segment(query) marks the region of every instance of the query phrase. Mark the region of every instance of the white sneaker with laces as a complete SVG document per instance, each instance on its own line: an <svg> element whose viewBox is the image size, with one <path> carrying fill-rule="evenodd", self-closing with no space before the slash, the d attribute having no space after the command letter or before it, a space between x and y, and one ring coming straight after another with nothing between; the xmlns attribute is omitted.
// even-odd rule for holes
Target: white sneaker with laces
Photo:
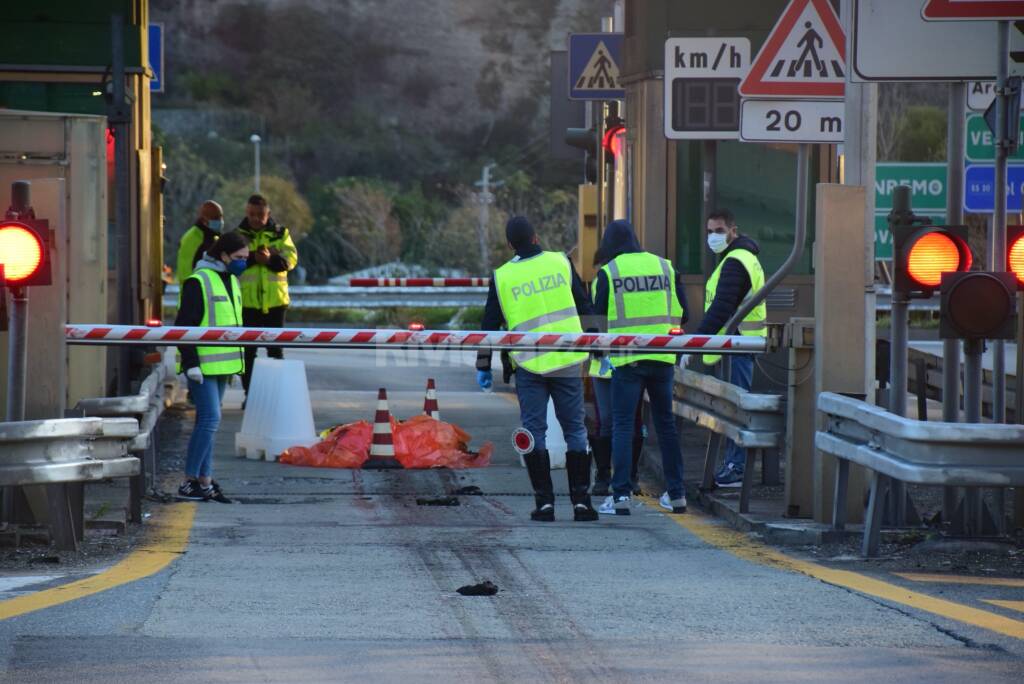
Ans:
<svg viewBox="0 0 1024 684"><path fill-rule="evenodd" d="M615 513L614 502L614 496L607 496L599 506L597 510L599 514L614 515Z"/></svg>
<svg viewBox="0 0 1024 684"><path fill-rule="evenodd" d="M659 499L659 504L662 508L674 513L685 513L687 508L687 503L684 495L676 499L670 499L668 492L664 492Z"/></svg>

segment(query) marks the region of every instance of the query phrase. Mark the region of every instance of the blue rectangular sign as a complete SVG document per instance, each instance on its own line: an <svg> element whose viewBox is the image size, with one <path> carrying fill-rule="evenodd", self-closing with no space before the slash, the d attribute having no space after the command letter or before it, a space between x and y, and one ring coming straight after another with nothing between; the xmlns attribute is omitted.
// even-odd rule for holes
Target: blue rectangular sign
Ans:
<svg viewBox="0 0 1024 684"><path fill-rule="evenodd" d="M974 213L993 213L995 204L994 199L994 165L971 165L966 168L964 187L964 211ZM1007 174L1007 212L1020 212L1022 208L1022 192L1024 192L1024 165L1008 165Z"/></svg>
<svg viewBox="0 0 1024 684"><path fill-rule="evenodd" d="M622 59L623 33L596 33L594 34L571 34L569 38L569 99L580 100L612 100L625 98L625 92L619 81Z"/></svg>
<svg viewBox="0 0 1024 684"><path fill-rule="evenodd" d="M163 69L164 64L163 37L163 23L153 23L148 25L148 59L150 67L154 74L153 78L150 82L150 88L151 92L164 92Z"/></svg>

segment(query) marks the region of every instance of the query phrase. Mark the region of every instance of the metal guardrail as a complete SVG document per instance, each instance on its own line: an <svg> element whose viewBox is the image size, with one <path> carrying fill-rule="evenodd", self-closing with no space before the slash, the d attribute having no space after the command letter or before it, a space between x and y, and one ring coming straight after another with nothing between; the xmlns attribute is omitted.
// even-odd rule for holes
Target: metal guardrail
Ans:
<svg viewBox="0 0 1024 684"><path fill-rule="evenodd" d="M702 485L706 491L714 487L714 468L725 437L748 450L747 461L740 496L740 513L749 513L749 500L753 479L753 464L759 454L762 460L762 479L765 484L779 484L778 450L782 444L785 431L785 417L782 396L755 394L711 376L684 369L677 368L673 408L675 414L711 431L706 455Z"/></svg>
<svg viewBox="0 0 1024 684"><path fill-rule="evenodd" d="M862 401L832 393L821 393L817 405L822 428L815 435L815 448L837 458L833 524L836 529L844 529L849 468L849 463L856 463L870 470L872 474L862 552L867 556L877 555L884 499L890 480L928 485L983 487L1024 486L1024 426L927 422L900 417Z"/></svg>
<svg viewBox="0 0 1024 684"><path fill-rule="evenodd" d="M311 285L294 285L289 287L290 308L373 308L396 307L439 308L459 308L471 306L483 306L486 301L488 287L449 287L441 288L419 287L357 287L330 285L321 286ZM177 306L179 285L168 285L163 296L163 306L172 308Z"/></svg>
<svg viewBox="0 0 1024 684"><path fill-rule="evenodd" d="M129 508L129 519L133 522L141 522L142 512L141 502L148 483L150 490L156 486L156 450L155 429L165 407L164 399L169 372L165 364L156 364L142 383L138 394L124 397L90 398L80 400L74 409L87 416L106 417L125 417L137 420L139 429L127 448L142 464L142 468L134 474L130 485Z"/></svg>
<svg viewBox="0 0 1024 684"><path fill-rule="evenodd" d="M130 418L66 418L56 419L0 423L0 485L8 486L96 481L108 478L137 475L140 471L138 459L129 455L130 442L139 434L138 421Z"/></svg>

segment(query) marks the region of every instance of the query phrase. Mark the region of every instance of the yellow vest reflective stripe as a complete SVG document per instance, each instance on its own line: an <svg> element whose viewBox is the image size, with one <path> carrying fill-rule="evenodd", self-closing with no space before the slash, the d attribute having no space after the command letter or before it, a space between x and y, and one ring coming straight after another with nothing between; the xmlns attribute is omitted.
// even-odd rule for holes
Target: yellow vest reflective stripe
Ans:
<svg viewBox="0 0 1024 684"><path fill-rule="evenodd" d="M210 269L201 268L190 276L200 282L204 304L204 317L200 324L203 327L240 327L242 323L242 306L241 289L237 279L231 275L233 297L230 296L219 274ZM197 350L202 373L209 376L238 374L244 371L243 347L199 346Z"/></svg>
<svg viewBox="0 0 1024 684"><path fill-rule="evenodd" d="M675 272L670 262L654 254L646 252L621 254L602 268L608 278L609 290L608 313L608 333L654 334L663 335L679 325L684 312L678 300L675 282ZM647 360L674 364L677 357L672 354L620 354L610 354L611 364L616 367L642 360Z"/></svg>
<svg viewBox="0 0 1024 684"><path fill-rule="evenodd" d="M265 313L271 308L290 304L287 277L287 272L276 272L262 264L251 264L241 276L242 297L243 307L259 309ZM264 247L277 250L280 256L286 261L289 271L297 265L297 251L287 228L278 226L280 232L267 230L253 231L243 229L239 230L250 240L250 251L254 252Z"/></svg>
<svg viewBox="0 0 1024 684"><path fill-rule="evenodd" d="M591 360L588 374L592 377L609 380L612 375L612 370L610 366L606 366L607 370L602 373L601 369L602 364L600 359L592 358ZM597 278L595 277L591 284L591 294L592 300L596 300L597 288Z"/></svg>
<svg viewBox="0 0 1024 684"><path fill-rule="evenodd" d="M179 286L179 306L180 304L180 289L183 285L185 280L193 273L193 262L197 251L203 242L204 236L202 229L194 224L182 237L180 241L176 263L176 275Z"/></svg>
<svg viewBox="0 0 1024 684"><path fill-rule="evenodd" d="M509 330L520 332L556 332L579 333L582 329L572 293L572 271L568 259L562 254L554 252L542 252L536 256L509 261L495 271L495 286L500 306ZM548 374L583 362L588 354L581 352L553 352L513 351L510 355L514 364L536 374Z"/></svg>
<svg viewBox="0 0 1024 684"><path fill-rule="evenodd" d="M706 286L705 299L705 313L709 310L716 294L722 268L728 259L734 259L740 262L747 272L751 282L751 288L744 300L746 302L764 287L765 280L763 268L756 256L747 249L735 249L728 253L717 266ZM737 327L739 334L743 335L763 337L767 335L766 321L767 317L767 304L763 301L741 321ZM714 365L721 359L721 355L703 355L702 360L707 365ZM724 328L717 334L726 334Z"/></svg>

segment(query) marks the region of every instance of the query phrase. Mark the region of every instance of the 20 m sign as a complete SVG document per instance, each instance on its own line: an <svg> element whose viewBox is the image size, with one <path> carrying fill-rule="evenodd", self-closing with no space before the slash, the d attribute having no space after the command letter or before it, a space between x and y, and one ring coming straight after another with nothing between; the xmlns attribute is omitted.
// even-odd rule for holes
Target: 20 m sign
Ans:
<svg viewBox="0 0 1024 684"><path fill-rule="evenodd" d="M746 142L834 143L843 143L844 102L840 101L830 101L753 99L743 99L741 106L740 139Z"/></svg>

